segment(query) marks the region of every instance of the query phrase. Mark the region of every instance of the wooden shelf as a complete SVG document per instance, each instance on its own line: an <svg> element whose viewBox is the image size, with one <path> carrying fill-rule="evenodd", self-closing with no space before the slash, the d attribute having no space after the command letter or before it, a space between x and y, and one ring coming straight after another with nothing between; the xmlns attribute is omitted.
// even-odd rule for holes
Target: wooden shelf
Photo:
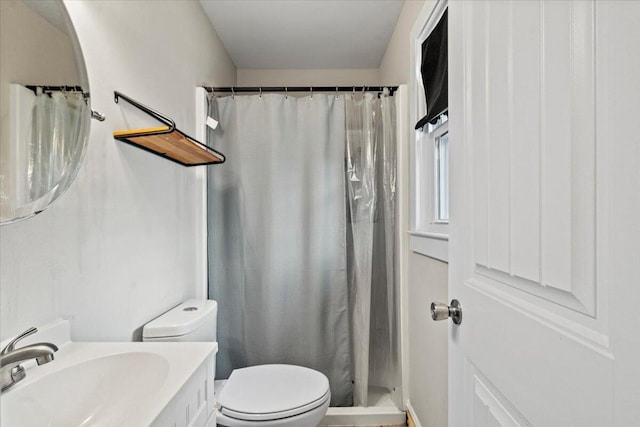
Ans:
<svg viewBox="0 0 640 427"><path fill-rule="evenodd" d="M186 166L194 166L220 163L224 162L224 156L211 149L206 149L202 145L195 142L188 136L177 130L170 131L169 127L133 130L117 131L113 133L114 138L120 141L128 143L179 163Z"/></svg>
<svg viewBox="0 0 640 427"><path fill-rule="evenodd" d="M185 166L195 166L222 163L226 160L224 155L190 137L176 128L173 120L115 91L115 101L121 98L165 124L165 126L141 129L116 131L112 133L115 139L127 143Z"/></svg>

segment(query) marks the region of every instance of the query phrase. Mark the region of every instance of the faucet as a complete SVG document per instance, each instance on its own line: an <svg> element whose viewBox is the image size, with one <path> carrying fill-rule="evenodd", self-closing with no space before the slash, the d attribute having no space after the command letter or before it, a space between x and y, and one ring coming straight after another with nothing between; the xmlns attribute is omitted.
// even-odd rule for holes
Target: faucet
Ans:
<svg viewBox="0 0 640 427"><path fill-rule="evenodd" d="M22 333L12 340L5 348L0 351L0 384L2 393L7 390L17 383L25 378L26 374L24 368L19 364L30 359L35 359L38 365L46 364L54 359L53 353L57 351L58 347L50 343L38 343L26 346L16 349L15 346L18 341L37 332L37 328L32 327Z"/></svg>

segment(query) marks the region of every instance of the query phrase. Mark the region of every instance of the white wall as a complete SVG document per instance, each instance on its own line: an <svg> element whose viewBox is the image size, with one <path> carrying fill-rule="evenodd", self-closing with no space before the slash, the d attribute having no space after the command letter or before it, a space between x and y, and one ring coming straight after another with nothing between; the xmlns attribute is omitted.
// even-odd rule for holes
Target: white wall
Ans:
<svg viewBox="0 0 640 427"><path fill-rule="evenodd" d="M408 84L410 76L410 34L417 17L427 1L423 0L406 0L403 7L395 28L384 55L379 68L380 74L381 84L390 85Z"/></svg>
<svg viewBox="0 0 640 427"><path fill-rule="evenodd" d="M440 261L409 251L407 238L401 249L401 266L403 278L406 285L403 295L406 299L404 318L408 354L403 355L404 368L409 370L403 374L404 381L408 381L408 400L418 422L424 427L441 427L447 425L448 363L447 338L447 322L435 322L430 319L429 306L432 301L448 302L448 265ZM380 67L380 84L385 85L409 84L410 75L410 34L416 19L427 2L407 0L404 5L395 29ZM409 183L409 169L399 171L400 192L407 195ZM401 230L409 230L409 211L408 200L404 199L404 212L408 213L401 220ZM410 123L404 123L411 132L414 126ZM410 160L407 156L402 164L410 165Z"/></svg>
<svg viewBox="0 0 640 427"><path fill-rule="evenodd" d="M409 400L417 418L423 427L441 427L447 425L448 412L448 321L434 322L430 316L430 302L439 302L448 303L448 264L413 252L409 251L409 287L408 292L409 340Z"/></svg>
<svg viewBox="0 0 640 427"><path fill-rule="evenodd" d="M72 337L76 340L130 340L144 323L184 299L198 294L203 286L197 280L201 254L197 254L201 235L201 182L196 168L186 168L114 140L112 131L145 125L129 105L113 103L113 90L119 90L172 117L184 132L194 134L195 87L204 83L210 85L236 85L236 69L197 1L192 1L65 1L83 49L89 77L93 108L105 114L108 120L100 123L93 120L87 156L78 177L67 192L51 207L35 218L0 228L0 339L4 339L25 329L61 317L72 319Z"/></svg>
<svg viewBox="0 0 640 427"><path fill-rule="evenodd" d="M363 85L374 86L380 84L380 77L378 69L238 69L237 76L237 86L274 86L278 87L287 86L332 86L336 85L349 86L358 86Z"/></svg>

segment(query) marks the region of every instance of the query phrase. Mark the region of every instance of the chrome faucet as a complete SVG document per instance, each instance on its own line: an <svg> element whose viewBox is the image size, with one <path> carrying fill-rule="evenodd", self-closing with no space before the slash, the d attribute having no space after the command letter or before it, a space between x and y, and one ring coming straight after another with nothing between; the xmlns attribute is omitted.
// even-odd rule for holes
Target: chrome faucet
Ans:
<svg viewBox="0 0 640 427"><path fill-rule="evenodd" d="M19 364L30 359L35 359L38 365L46 364L54 359L53 353L57 351L58 347L50 343L38 343L26 346L16 349L15 346L18 341L37 332L37 328L32 327L19 335L10 342L0 353L0 385L3 392L25 378L26 374L24 368Z"/></svg>

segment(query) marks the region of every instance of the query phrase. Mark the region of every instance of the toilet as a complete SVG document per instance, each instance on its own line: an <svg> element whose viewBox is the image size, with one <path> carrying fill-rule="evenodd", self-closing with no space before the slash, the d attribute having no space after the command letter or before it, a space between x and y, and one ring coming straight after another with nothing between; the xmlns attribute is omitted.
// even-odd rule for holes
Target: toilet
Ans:
<svg viewBox="0 0 640 427"><path fill-rule="evenodd" d="M229 427L315 427L320 423L328 408L331 395L327 377L318 371L300 366L281 364L253 366L234 370L220 392L216 391L218 397L216 419L217 425ZM193 299L186 301L158 317L143 327L143 341L154 342L217 341L217 301Z"/></svg>

